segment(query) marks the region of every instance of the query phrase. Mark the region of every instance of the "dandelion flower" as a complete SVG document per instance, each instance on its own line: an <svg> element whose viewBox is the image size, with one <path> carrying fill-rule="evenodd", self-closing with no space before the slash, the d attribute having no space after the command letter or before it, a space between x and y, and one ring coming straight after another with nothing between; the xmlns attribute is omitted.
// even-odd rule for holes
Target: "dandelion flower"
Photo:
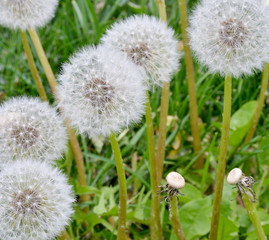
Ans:
<svg viewBox="0 0 269 240"><path fill-rule="evenodd" d="M67 139L66 129L63 124L63 120L59 116L54 108L50 107L47 103L35 98L20 97L7 100L0 108L0 165L13 160L22 159L29 159L27 158L37 159L40 161L46 161L50 162L61 157L62 152L65 151Z"/></svg>
<svg viewBox="0 0 269 240"><path fill-rule="evenodd" d="M41 27L45 25L54 17L55 11L58 5L58 0L48 0L44 1L38 0L0 0L0 25L13 29L17 29L26 30L30 28L34 28Z"/></svg>
<svg viewBox="0 0 269 240"><path fill-rule="evenodd" d="M84 48L73 56L70 60L70 62L65 64L59 78L60 84L57 89L58 90L59 106L63 111L65 116L70 120L72 125L78 129L80 133L87 133L90 138L101 136L108 137L112 132L118 132L121 128L126 127L131 123L139 121L144 112L145 94L145 88L143 85L143 77L138 69L125 55L118 51L109 49L100 45L98 48L92 47Z"/></svg>
<svg viewBox="0 0 269 240"><path fill-rule="evenodd" d="M190 36L190 44L196 56L200 62L208 67L210 71L214 73L218 72L222 75L232 75L235 77L242 75L250 75L253 71L262 69L265 62L269 60L269 16L268 12L260 2L256 0L203 0L201 4L195 9L190 19L190 26L189 30Z"/></svg>
<svg viewBox="0 0 269 240"><path fill-rule="evenodd" d="M72 188L68 183L66 176L56 169L44 162L39 162L31 160L16 161L8 165L1 171L0 176L0 239L11 240L42 240L53 239L60 234L68 224L73 212L72 207L74 200Z"/></svg>
<svg viewBox="0 0 269 240"><path fill-rule="evenodd" d="M170 28L162 21L154 17L150 17L145 15L137 16L130 17L113 25L102 39L103 44L110 48L114 48L126 53L131 60L137 65L144 68L147 76L146 81L148 83L153 83L162 86L162 82L169 82L172 76L177 70L179 66L179 59L180 55L178 51L178 42L174 36L174 30Z"/></svg>

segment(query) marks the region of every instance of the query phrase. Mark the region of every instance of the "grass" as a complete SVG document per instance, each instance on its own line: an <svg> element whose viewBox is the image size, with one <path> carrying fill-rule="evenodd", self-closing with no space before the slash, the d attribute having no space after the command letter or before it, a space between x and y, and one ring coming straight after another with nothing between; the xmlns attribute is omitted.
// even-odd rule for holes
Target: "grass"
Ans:
<svg viewBox="0 0 269 240"><path fill-rule="evenodd" d="M193 184L186 186L184 199L179 197L180 208L180 218L185 219L184 209L190 208L203 199L207 202L207 196L212 196L215 179L216 162L220 140L220 130L222 118L224 82L220 76L210 74L195 61L195 72L199 115L201 123L202 148L208 157L207 162L209 171L202 170L193 170L191 166L195 163L192 147L186 76L184 59L182 64L180 69L171 82L170 91L169 119L173 119L167 128L166 153L164 172L164 177L170 170L175 170L183 174L187 182ZM38 30L43 45L54 72L59 73L61 66L75 51L84 46L98 43L99 39L105 31L113 22L133 14L146 14L158 16L158 9L155 0L126 1L122 0L93 1L89 0L62 0L55 18L47 27ZM119 189L113 155L108 141L92 142L83 136L79 137L85 159L88 187L79 188L72 153L68 149L63 160L59 161L59 166L68 174L78 196L88 192L92 199L85 203L90 206L90 214L86 216L80 209L84 206L76 206L76 214L71 225L67 230L72 239L115 239L118 193ZM118 138L122 153L127 176L128 194L128 222L130 239L149 239L150 189L149 163L146 137L145 118L142 123L124 131ZM38 96L23 49L19 32L6 29L0 27L0 33L2 37L0 41L0 98L1 102L10 97L23 95L32 96ZM235 153L227 163L227 170L240 166L247 175L252 175L256 180L261 178L265 168L269 163L268 155L261 153L269 150L269 143L262 142L269 127L269 108L265 104L254 140ZM225 185L223 198L224 204L221 211L222 219L228 220L229 229L222 226L219 239L253 239L253 228L248 219L246 211L242 211L240 204L236 205L236 211L232 210L236 202L231 200L236 192ZM232 103L232 114L248 101L257 99L261 80L261 73L257 73L253 76L233 80ZM181 40L181 36L177 1L166 0L168 24L175 29L178 39ZM263 220L269 208L269 176L265 176L261 190L258 212ZM158 132L161 89L159 88L151 93L151 106L155 116L153 120L156 135ZM166 204L162 203L161 207L164 235L165 239L176 239L172 231ZM208 238L209 226L206 221L200 220L204 222L197 225L198 230L188 234L187 239L198 237ZM45 77L41 64L37 60L37 66L51 102L53 103L52 95ZM269 234L269 221L263 221L265 231ZM189 1L188 6L189 12L197 1ZM181 222L184 231L188 231L188 223ZM88 229L82 225L83 221L89 222ZM198 216L193 215L193 219L199 220ZM204 214L210 218L205 210ZM36 60L37 55L33 53Z"/></svg>

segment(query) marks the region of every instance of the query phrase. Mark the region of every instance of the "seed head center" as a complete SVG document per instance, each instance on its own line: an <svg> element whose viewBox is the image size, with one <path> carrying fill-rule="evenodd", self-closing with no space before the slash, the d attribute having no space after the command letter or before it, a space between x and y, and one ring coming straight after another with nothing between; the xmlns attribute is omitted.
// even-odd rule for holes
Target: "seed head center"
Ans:
<svg viewBox="0 0 269 240"><path fill-rule="evenodd" d="M151 58L149 47L144 43L140 44L138 44L129 48L127 51L128 56L130 57L135 64L139 65L143 65L145 62L147 60Z"/></svg>
<svg viewBox="0 0 269 240"><path fill-rule="evenodd" d="M220 38L223 43L232 48L235 48L242 45L244 42L246 38L247 34L247 32L243 24L240 20L230 19L221 23L221 28L219 31Z"/></svg>
<svg viewBox="0 0 269 240"><path fill-rule="evenodd" d="M85 90L86 90L85 97L89 99L91 102L93 106L101 107L105 107L108 103L112 101L114 93L114 88L102 78L95 78L91 80L91 82L86 85Z"/></svg>
<svg viewBox="0 0 269 240"><path fill-rule="evenodd" d="M42 203L42 199L37 192L31 189L28 188L24 189L24 190L14 194L12 205L15 210L18 214L22 214L23 216L32 214L36 212L41 205Z"/></svg>
<svg viewBox="0 0 269 240"><path fill-rule="evenodd" d="M13 127L11 135L14 139L15 138L17 144L20 145L25 148L31 147L36 141L39 135L38 130L30 126L16 126L14 127Z"/></svg>

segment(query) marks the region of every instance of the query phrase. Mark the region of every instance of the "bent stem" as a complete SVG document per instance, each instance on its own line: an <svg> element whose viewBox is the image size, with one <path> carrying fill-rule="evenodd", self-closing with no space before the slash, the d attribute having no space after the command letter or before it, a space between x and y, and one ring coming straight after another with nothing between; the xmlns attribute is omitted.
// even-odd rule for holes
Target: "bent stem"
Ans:
<svg viewBox="0 0 269 240"><path fill-rule="evenodd" d="M173 196L171 199L170 219L172 227L176 235L178 240L184 240L186 239L180 223L178 208L177 196Z"/></svg>
<svg viewBox="0 0 269 240"><path fill-rule="evenodd" d="M160 216L159 197L157 193L157 183L156 179L157 171L155 157L155 147L154 136L153 123L152 119L150 102L148 93L147 91L146 112L147 136L149 153L150 167L150 177L152 190L151 211L151 223L150 225L151 239L161 240L162 238L162 232L161 227Z"/></svg>
<svg viewBox="0 0 269 240"><path fill-rule="evenodd" d="M215 195L214 199L212 216L211 225L210 240L217 240L219 220L220 214L221 203L223 187L224 178L226 165L226 161L229 139L230 122L231 110L231 96L232 78L230 75L226 75L225 79L224 100L223 121L221 137L220 151L219 156L218 166L217 173L217 177L215 191Z"/></svg>
<svg viewBox="0 0 269 240"><path fill-rule="evenodd" d="M123 162L119 146L114 132L112 132L110 136L110 140L115 160L119 184L119 206L118 221L118 225L117 240L125 240L126 238L126 225L127 205L127 186Z"/></svg>
<svg viewBox="0 0 269 240"><path fill-rule="evenodd" d="M196 93L195 80L194 67L192 58L191 51L189 44L189 39L187 30L188 26L187 11L186 0L179 0L179 6L181 23L183 40L184 47L185 59L187 75L188 86L189 102L190 113L191 127L193 142L194 151L197 155L201 150L201 140L199 128L198 123L198 117L197 98ZM197 160L195 166L198 168L203 168L204 165L203 160L203 155L201 155Z"/></svg>
<svg viewBox="0 0 269 240"><path fill-rule="evenodd" d="M246 193L243 193L242 196L243 201L248 213L249 217L255 228L257 235L257 236L259 240L265 240L267 239L261 224L256 208L253 202L252 203L249 197Z"/></svg>
<svg viewBox="0 0 269 240"><path fill-rule="evenodd" d="M38 55L39 59L44 70L46 76L48 80L50 86L55 97L56 101L58 101L56 92L56 88L57 84L54 74L47 58L44 50L40 40L36 31L36 30L32 29L28 29L28 31L32 40ZM72 150L74 154L74 156L76 163L78 175L78 178L80 186L85 186L87 185L86 174L84 163L83 156L79 143L75 134L74 130L70 127L68 118L67 120L66 118L65 123L67 127L69 137ZM88 196L86 195L82 195L81 198L81 202L84 202L88 200ZM88 213L88 208L84 208L84 212Z"/></svg>
<svg viewBox="0 0 269 240"><path fill-rule="evenodd" d="M264 106L265 96L267 90L269 73L269 63L266 63L262 78L262 81L260 93L259 95L257 107L255 113L251 126L245 139L244 144L245 144L249 143L252 138L253 138L258 122L259 121L263 106Z"/></svg>
<svg viewBox="0 0 269 240"><path fill-rule="evenodd" d="M36 66L31 50L27 37L26 32L20 30L21 37L25 53L26 53L27 58L30 69L38 92L42 101L48 101L48 97L47 96L43 85L37 69Z"/></svg>

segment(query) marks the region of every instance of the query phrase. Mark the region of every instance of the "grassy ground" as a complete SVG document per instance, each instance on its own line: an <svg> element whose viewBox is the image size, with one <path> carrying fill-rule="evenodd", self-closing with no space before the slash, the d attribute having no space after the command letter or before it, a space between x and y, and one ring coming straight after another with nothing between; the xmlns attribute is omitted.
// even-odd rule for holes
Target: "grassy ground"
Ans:
<svg viewBox="0 0 269 240"><path fill-rule="evenodd" d="M178 198L181 206L180 216L187 239L208 238L212 200L212 196L218 152L222 114L224 80L219 76L212 76L202 67L195 63L199 115L201 119L201 131L208 169L195 170L191 167L194 162L188 107L188 94L184 59L182 65L171 83L171 89L167 137L166 157L165 161L164 176L171 170L176 170L183 174L187 182L186 188L182 191L186 196ZM58 9L55 19L46 27L38 31L45 50L55 73L60 71L61 64L67 60L72 53L83 46L97 44L100 38L110 24L118 20L133 14L146 14L158 16L158 9L155 0L138 0L134 1L120 0L75 0L62 0ZM115 239L115 223L117 219L118 186L114 160L108 141L90 141L84 136L79 137L85 159L88 184L88 188L79 188L72 154L68 150L64 159L58 164L70 177L78 197L83 193L90 193L92 199L85 204L90 205L90 214L85 216L77 204L77 210L72 223L68 229L71 239ZM127 174L128 191L129 195L128 222L130 239L149 239L150 189L149 167L145 120L141 124L124 131L119 138ZM228 162L227 171L234 167L241 167L247 175L251 175L256 179L261 181L254 186L259 195L259 210L265 230L269 234L269 219L267 214L269 207L269 177L264 174L268 171L269 157L269 136L267 132L269 125L268 113L269 109L267 104L263 111L255 137L251 143L232 154ZM9 97L22 95L33 96L38 96L34 85L21 42L19 32L12 31L0 27L1 38L0 43L0 100L3 101ZM255 239L255 233L241 202L231 201L237 192L225 183L220 228L219 239ZM236 112L244 104L257 98L262 74L258 73L253 76L233 80L232 113ZM178 39L181 40L179 13L177 1L167 0L168 24L175 29ZM154 114L155 132L158 136L159 110L161 89L156 89L151 95L151 104ZM175 239L168 217L168 204L162 203L162 216L165 239ZM41 65L37 60L37 65L52 103L52 96ZM189 12L197 1L189 1ZM82 225L83 221L89 222L87 229ZM242 131L240 123L235 130ZM245 120L244 115L238 122ZM235 140L240 141L236 136Z"/></svg>

